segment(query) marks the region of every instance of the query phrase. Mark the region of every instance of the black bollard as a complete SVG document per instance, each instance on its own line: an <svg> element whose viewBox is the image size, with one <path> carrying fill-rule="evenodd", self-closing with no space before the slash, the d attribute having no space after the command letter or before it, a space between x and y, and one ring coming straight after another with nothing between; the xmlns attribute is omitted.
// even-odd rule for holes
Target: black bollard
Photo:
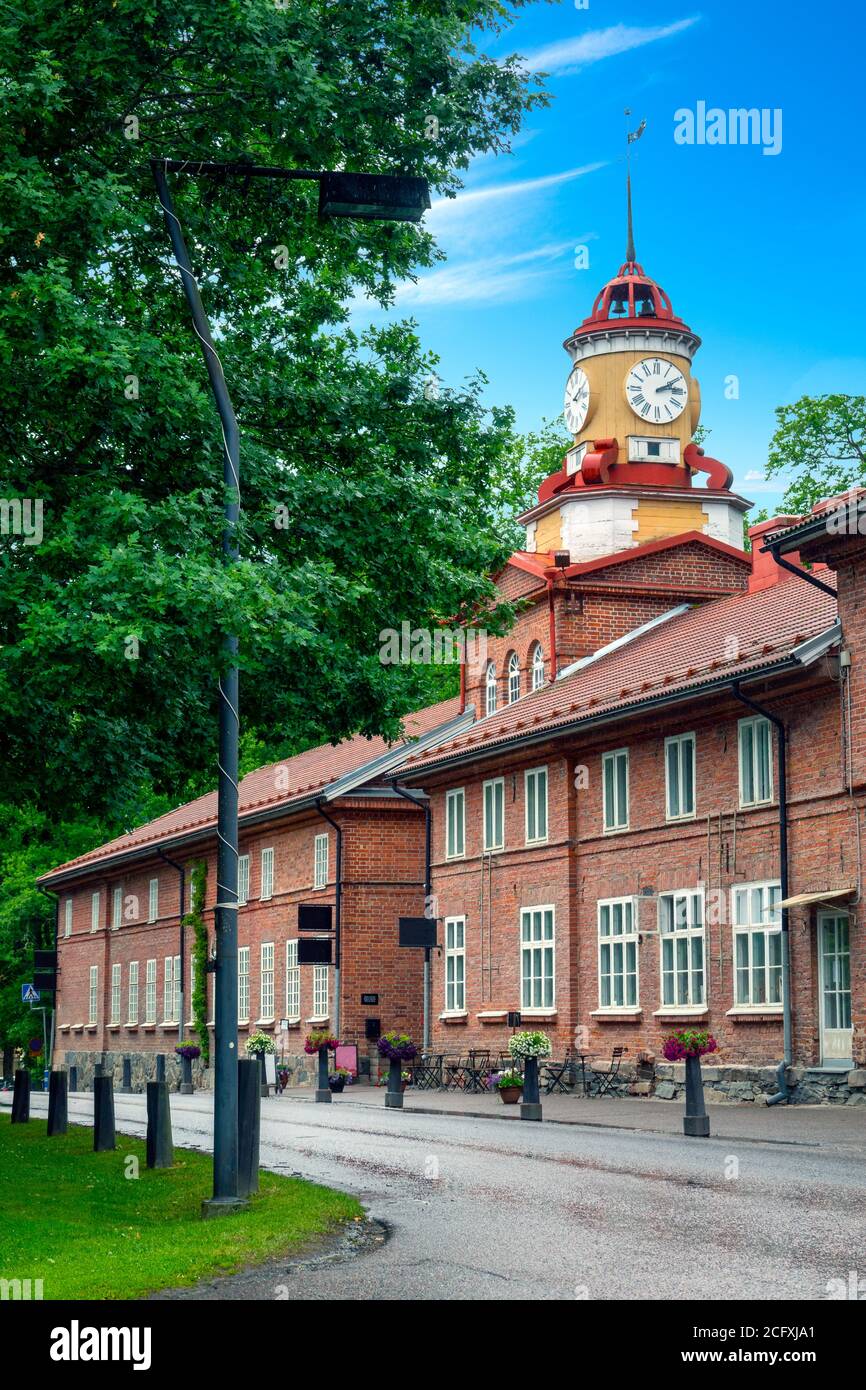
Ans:
<svg viewBox="0 0 866 1390"><path fill-rule="evenodd" d="M68 1091L73 1093L77 1091L78 1087L78 1069L77 1065L71 1065L68 1070Z"/></svg>
<svg viewBox="0 0 866 1390"><path fill-rule="evenodd" d="M165 1075L165 1054L156 1054L156 1082L164 1082L166 1078Z"/></svg>
<svg viewBox="0 0 866 1390"><path fill-rule="evenodd" d="M131 1066L131 1058L125 1055L122 1060L122 1079L121 1092L124 1094L132 1094Z"/></svg>
<svg viewBox="0 0 866 1390"><path fill-rule="evenodd" d="M695 1137L708 1137L710 1133L710 1122L705 1105L700 1056L687 1056L685 1060L685 1113L683 1121L683 1131L686 1136Z"/></svg>
<svg viewBox="0 0 866 1390"><path fill-rule="evenodd" d="M331 1103L332 1097L328 1081L329 1069L329 1051L327 1047L318 1048L318 1084L315 1093L315 1102Z"/></svg>
<svg viewBox="0 0 866 1390"><path fill-rule="evenodd" d="M521 1103L521 1120L542 1121L542 1106L540 1100L538 1069L538 1059L534 1057L527 1057L524 1063L523 1099Z"/></svg>
<svg viewBox="0 0 866 1390"><path fill-rule="evenodd" d="M67 1073L63 1070L52 1070L49 1079L49 1089L47 1135L51 1137L66 1134L68 1127L68 1108Z"/></svg>
<svg viewBox="0 0 866 1390"><path fill-rule="evenodd" d="M30 1118L30 1074L26 1069L20 1068L15 1071L11 1123L27 1123Z"/></svg>
<svg viewBox="0 0 866 1390"><path fill-rule="evenodd" d="M259 1073L259 1065L256 1059L238 1059L238 1197L245 1197L257 1192L259 1187L260 1118L261 1100Z"/></svg>
<svg viewBox="0 0 866 1390"><path fill-rule="evenodd" d="M385 1107L390 1108L403 1108L402 1073L402 1060L390 1058L388 1085L385 1097Z"/></svg>
<svg viewBox="0 0 866 1390"><path fill-rule="evenodd" d="M113 1076L101 1074L94 1077L94 1152L113 1151L116 1147L113 1083Z"/></svg>
<svg viewBox="0 0 866 1390"><path fill-rule="evenodd" d="M173 1166L173 1146L168 1085L165 1081L146 1082L147 1131L146 1140L146 1167L151 1168L167 1168Z"/></svg>

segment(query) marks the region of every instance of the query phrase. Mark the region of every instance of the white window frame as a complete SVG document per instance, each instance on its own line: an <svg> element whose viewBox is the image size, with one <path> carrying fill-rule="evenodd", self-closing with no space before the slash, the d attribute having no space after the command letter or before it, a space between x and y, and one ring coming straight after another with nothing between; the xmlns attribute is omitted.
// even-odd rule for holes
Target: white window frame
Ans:
<svg viewBox="0 0 866 1390"><path fill-rule="evenodd" d="M112 930L116 930L121 927L123 918L123 884L118 884L113 887L112 894L112 915L111 924Z"/></svg>
<svg viewBox="0 0 866 1390"><path fill-rule="evenodd" d="M249 897L250 875L250 854L239 855L238 862L238 905L242 906L247 904Z"/></svg>
<svg viewBox="0 0 866 1390"><path fill-rule="evenodd" d="M327 886L329 870L329 836L328 831L314 835L314 870L313 885L314 889L323 889Z"/></svg>
<svg viewBox="0 0 866 1390"><path fill-rule="evenodd" d="M485 715L489 716L496 712L497 706L497 683L495 662L488 662L485 674Z"/></svg>
<svg viewBox="0 0 866 1390"><path fill-rule="evenodd" d="M706 918L703 888L660 892L658 902L658 924L660 944L660 1001L663 1010L690 1009L705 1009L707 1004ZM665 930L663 924L667 914L666 903L670 903L670 919L673 924L672 930ZM671 979L673 999L666 999L665 991L668 975ZM670 941L671 968L665 967L666 945ZM680 998L683 974L685 975L686 997ZM700 998L695 987L695 977L700 974ZM701 921L696 924L696 905ZM681 961L685 953L685 967Z"/></svg>
<svg viewBox="0 0 866 1390"><path fill-rule="evenodd" d="M91 894L91 931L94 932L100 929L101 905L101 890L97 890Z"/></svg>
<svg viewBox="0 0 866 1390"><path fill-rule="evenodd" d="M543 648L540 642L536 642L533 649L531 661L532 676L531 681L532 690L535 691L543 687L545 680L545 665Z"/></svg>
<svg viewBox="0 0 866 1390"><path fill-rule="evenodd" d="M482 786L483 852L497 852L504 849L505 837L505 822L504 777L486 780ZM496 840L496 809L497 799L501 805L500 827L500 837ZM488 801L490 813L488 815Z"/></svg>
<svg viewBox="0 0 866 1390"><path fill-rule="evenodd" d="M452 859L465 858L465 788L457 788L446 791L446 859Z"/></svg>
<svg viewBox="0 0 866 1390"><path fill-rule="evenodd" d="M113 1026L120 1026L121 1017L122 966L120 962L114 962L111 968L110 1001L110 1010L109 1023Z"/></svg>
<svg viewBox="0 0 866 1390"><path fill-rule="evenodd" d="M692 732L666 738L664 742L666 814L667 821L684 821L694 819L696 814L696 735ZM691 808L683 809L683 773L686 755L690 761L691 777ZM676 769L676 786L673 785L671 774L671 759L673 753Z"/></svg>
<svg viewBox="0 0 866 1390"><path fill-rule="evenodd" d="M520 681L521 675L519 658L517 652L512 652L509 658L507 670L507 680L508 704L514 703L520 699L521 694Z"/></svg>
<svg viewBox="0 0 866 1390"><path fill-rule="evenodd" d="M164 961L163 1016L163 1023L170 1025L179 1023L180 964L180 956L165 956Z"/></svg>
<svg viewBox="0 0 866 1390"><path fill-rule="evenodd" d="M153 958L146 961L145 984L145 1016L144 1021L146 1025L152 1025L156 1023L157 1013L157 959Z"/></svg>
<svg viewBox="0 0 866 1390"><path fill-rule="evenodd" d="M158 920L159 908L159 876L149 879L148 896L148 923L154 923Z"/></svg>
<svg viewBox="0 0 866 1390"><path fill-rule="evenodd" d="M630 804L630 761L628 748L620 748L606 752L602 756L602 783L603 825L604 833L609 834L629 830ZM618 770L621 760L625 763L625 807L620 806L620 794ZM608 767L613 769L612 776L613 802L608 795Z"/></svg>
<svg viewBox="0 0 866 1390"><path fill-rule="evenodd" d="M88 1025L92 1026L98 1024L98 975L99 969L98 965L91 965L89 973Z"/></svg>
<svg viewBox="0 0 866 1390"><path fill-rule="evenodd" d="M259 1018L260 1022L272 1021L274 1017L275 1003L275 954L273 942L263 942L260 949L260 985Z"/></svg>
<svg viewBox="0 0 866 1390"><path fill-rule="evenodd" d="M769 720L762 716L753 716L738 720L738 756L740 808L744 809L771 804L774 798L773 777L773 729ZM749 771L754 792L758 792L761 772L758 750L758 728L765 728L767 735L767 782L768 794L764 797L757 796L748 800L746 794L747 789L744 774L745 752L745 742L747 731L751 737L751 755Z"/></svg>
<svg viewBox="0 0 866 1390"><path fill-rule="evenodd" d="M781 898L781 885L778 879L735 885L731 888L731 919L733 939L733 1000L735 1010L753 1009L763 1011L782 1009L782 951L781 910L777 905ZM755 997L762 991L755 988L762 976L763 999ZM745 998L741 989L744 971L746 975ZM773 992L777 993L778 999L770 998ZM756 940L762 938L759 951ZM771 961L771 952L777 958Z"/></svg>
<svg viewBox="0 0 866 1390"><path fill-rule="evenodd" d="M137 1026L139 1013L139 961L130 961L128 970L127 1026Z"/></svg>
<svg viewBox="0 0 866 1390"><path fill-rule="evenodd" d="M250 946L239 946L238 951L238 1017L239 1023L249 1023L250 1017Z"/></svg>
<svg viewBox="0 0 866 1390"><path fill-rule="evenodd" d="M329 1018L329 965L313 965L313 1020L323 1020Z"/></svg>
<svg viewBox="0 0 866 1390"><path fill-rule="evenodd" d="M554 904L544 904L520 909L520 948L519 969L521 1010L556 1010L556 999L555 947L556 943L555 908ZM546 935L549 916L550 936ZM549 999L547 986L549 981Z"/></svg>
<svg viewBox="0 0 866 1390"><path fill-rule="evenodd" d="M300 968L298 962L298 939L286 941L286 1016L290 1022L299 1021L301 1016L300 1001Z"/></svg>
<svg viewBox="0 0 866 1390"><path fill-rule="evenodd" d="M445 917L445 943L443 976L444 992L444 1010L446 1014L462 1014L466 1012L466 916Z"/></svg>
<svg viewBox="0 0 866 1390"><path fill-rule="evenodd" d="M73 901L72 898L66 898L64 905L64 937L70 937L72 933Z"/></svg>
<svg viewBox="0 0 866 1390"><path fill-rule="evenodd" d="M273 897L274 879L274 851L273 847L262 848L261 855L260 900L265 902Z"/></svg>
<svg viewBox="0 0 866 1390"><path fill-rule="evenodd" d="M631 1012L640 1008L638 900L634 896L599 900L597 905L598 971L598 989L599 1009L607 1013ZM633 979L633 998L629 998L629 982Z"/></svg>
<svg viewBox="0 0 866 1390"><path fill-rule="evenodd" d="M548 770L546 766L526 770L524 776L525 826L525 838L527 844L537 844L546 843L548 838Z"/></svg>

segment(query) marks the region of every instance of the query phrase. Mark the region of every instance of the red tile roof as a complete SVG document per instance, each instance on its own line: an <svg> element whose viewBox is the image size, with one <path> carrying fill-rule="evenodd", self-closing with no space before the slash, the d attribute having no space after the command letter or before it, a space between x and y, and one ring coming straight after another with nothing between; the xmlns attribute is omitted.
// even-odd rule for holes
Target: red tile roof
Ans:
<svg viewBox="0 0 866 1390"><path fill-rule="evenodd" d="M753 673L782 661L798 644L827 630L836 620L836 601L792 576L764 590L738 594L695 607L664 622L580 670L483 719L461 734L429 751L407 757L402 773L405 777L467 755L484 756L484 752L530 736L621 710L624 714L652 698L695 689L720 679Z"/></svg>
<svg viewBox="0 0 866 1390"><path fill-rule="evenodd" d="M271 806L282 809L324 790L329 784L378 758L400 743L388 745L384 739L357 735L336 745L318 746L278 763L261 767L241 779L239 786L239 815L241 819ZM175 809L138 828L54 869L38 881L45 883L87 865L96 866L126 853L211 829L216 826L217 796L215 791ZM407 738L419 737L456 717L459 711L459 697L453 698L405 716L404 728Z"/></svg>

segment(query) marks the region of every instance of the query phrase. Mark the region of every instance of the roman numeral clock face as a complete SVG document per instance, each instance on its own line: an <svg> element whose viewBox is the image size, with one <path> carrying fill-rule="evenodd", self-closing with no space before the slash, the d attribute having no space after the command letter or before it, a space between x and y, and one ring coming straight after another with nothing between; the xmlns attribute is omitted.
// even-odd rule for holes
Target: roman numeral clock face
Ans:
<svg viewBox="0 0 866 1390"><path fill-rule="evenodd" d="M564 408L565 421L570 432L576 435L582 428L588 415L590 400L590 386L585 372L579 366L574 368L568 378L565 389Z"/></svg>
<svg viewBox="0 0 866 1390"><path fill-rule="evenodd" d="M641 419L652 423L665 424L676 419L684 410L688 400L688 385L682 372L668 360L656 357L638 361L628 372L625 385L627 400L634 413Z"/></svg>

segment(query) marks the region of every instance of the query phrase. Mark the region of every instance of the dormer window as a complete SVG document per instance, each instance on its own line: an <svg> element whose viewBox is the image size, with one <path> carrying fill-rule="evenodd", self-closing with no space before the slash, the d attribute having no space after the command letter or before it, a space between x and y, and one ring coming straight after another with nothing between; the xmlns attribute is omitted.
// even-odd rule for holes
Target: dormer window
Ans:
<svg viewBox="0 0 866 1390"><path fill-rule="evenodd" d="M520 697L520 673L519 658L514 651L509 658L508 667L508 696L509 704L517 701Z"/></svg>
<svg viewBox="0 0 866 1390"><path fill-rule="evenodd" d="M534 691L539 689L544 685L545 677L545 668L543 650L540 643L536 643L533 648L531 657L532 689Z"/></svg>
<svg viewBox="0 0 866 1390"><path fill-rule="evenodd" d="M495 713L497 706L497 691L496 670L494 662L490 662L487 667L486 674L486 716Z"/></svg>

